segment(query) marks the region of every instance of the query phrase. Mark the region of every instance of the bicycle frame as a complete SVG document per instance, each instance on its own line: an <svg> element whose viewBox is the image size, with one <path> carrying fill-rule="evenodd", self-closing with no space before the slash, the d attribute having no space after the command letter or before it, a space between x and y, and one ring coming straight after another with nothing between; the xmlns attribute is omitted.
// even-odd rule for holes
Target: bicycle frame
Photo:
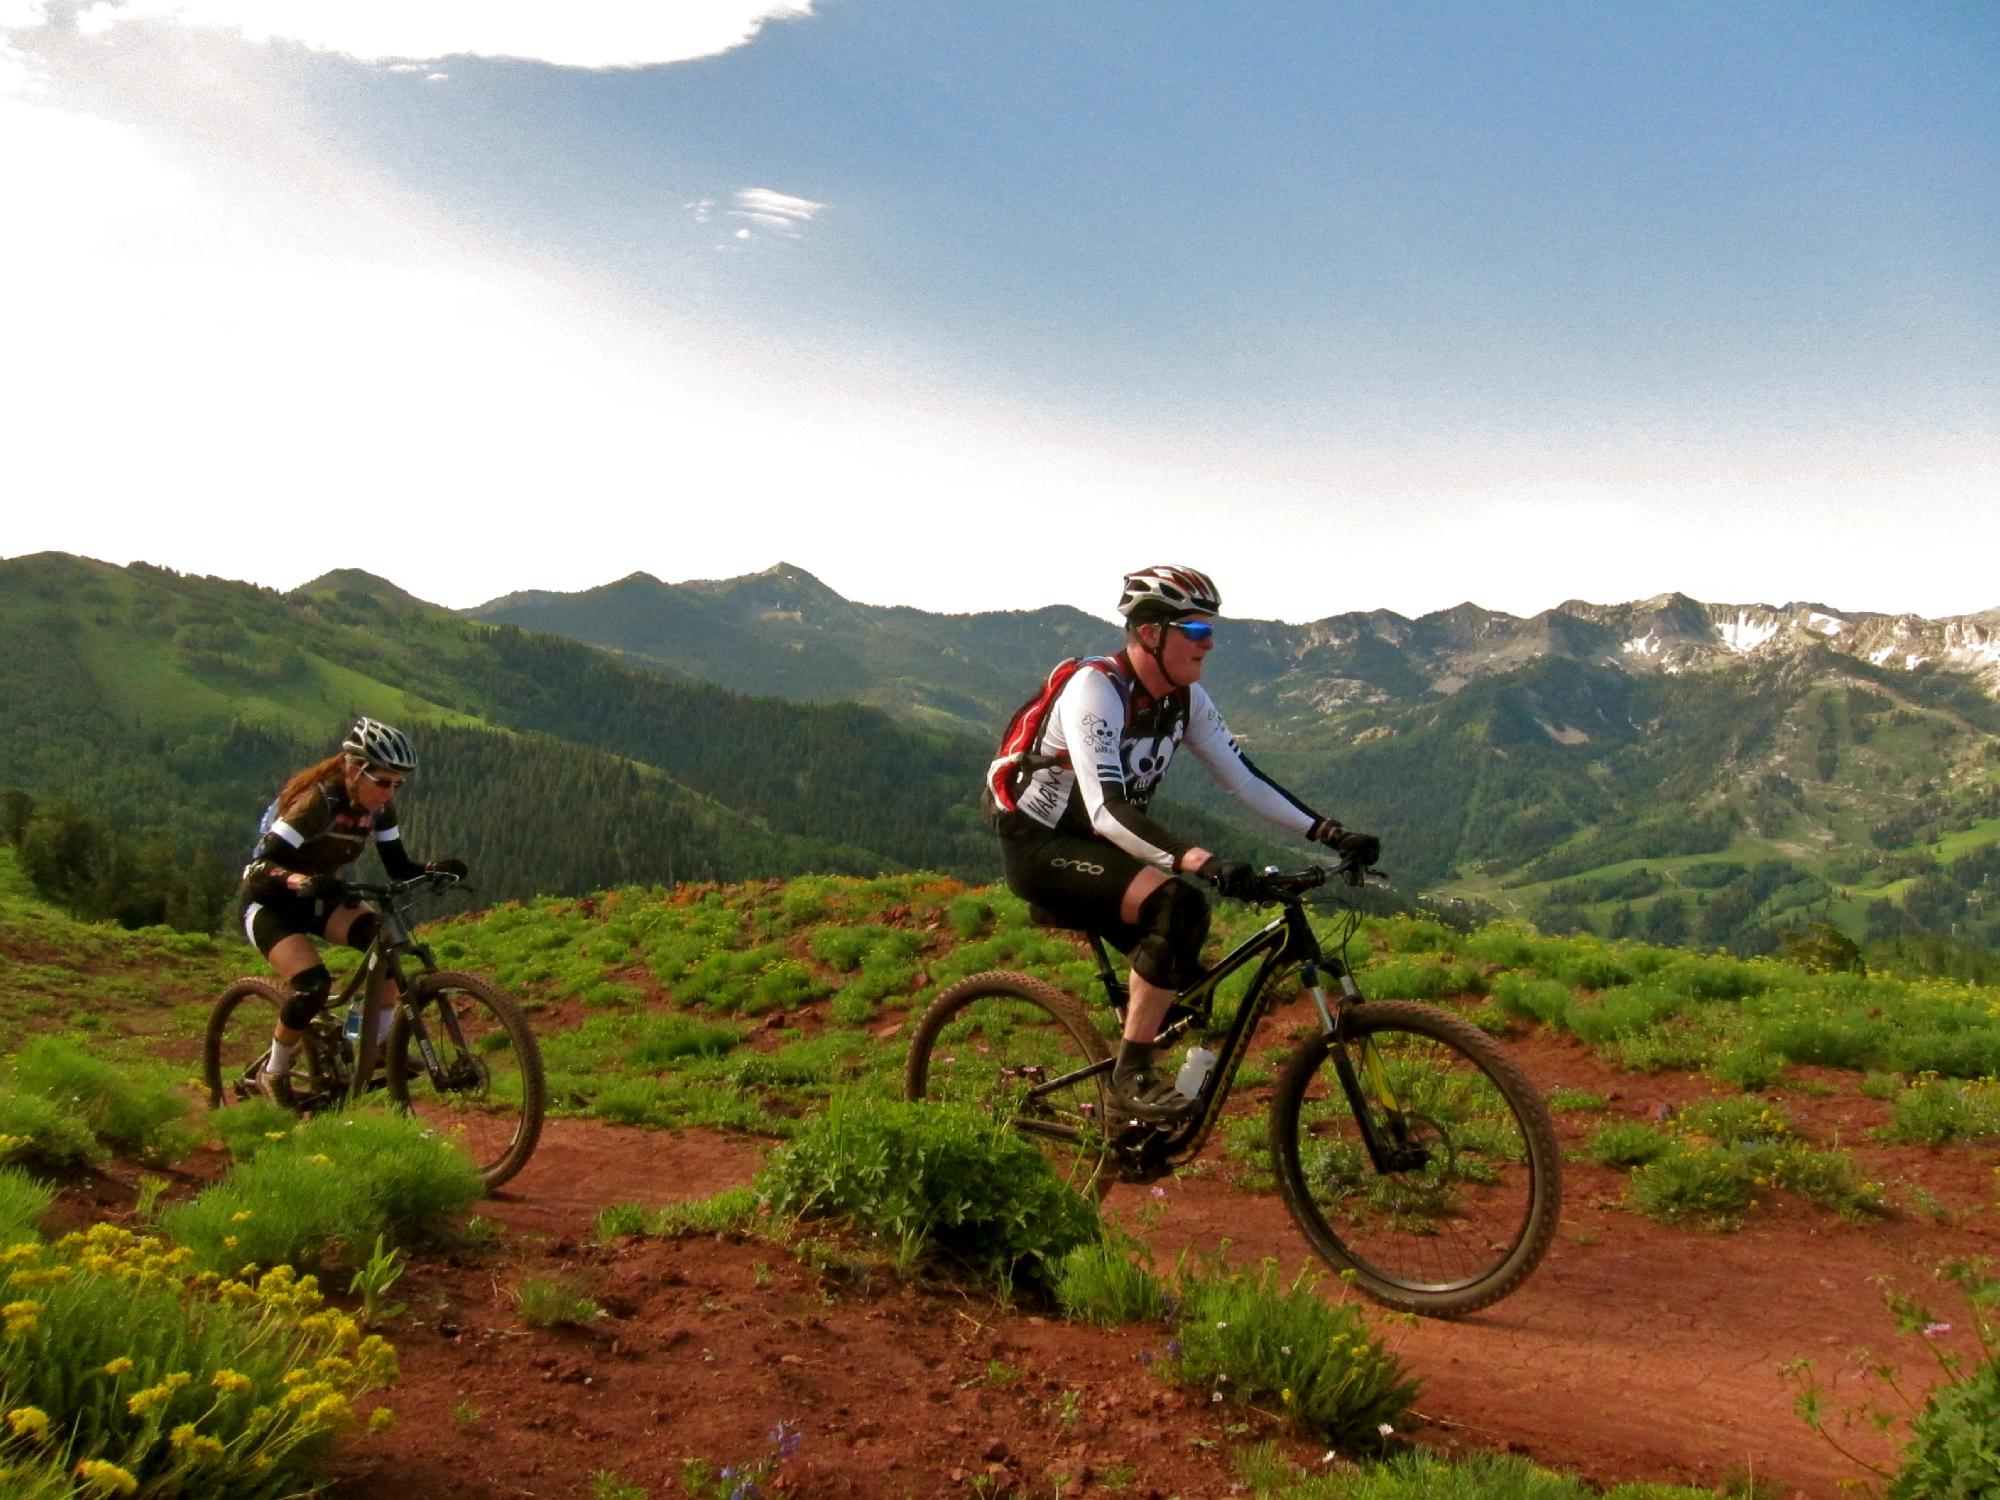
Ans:
<svg viewBox="0 0 2000 1500"><path fill-rule="evenodd" d="M399 1004L406 1007L409 988L402 963L406 954L414 958L424 975L438 970L431 948L417 939L402 909L406 897L425 880L421 878L386 886L352 885L346 888L349 896L378 902L378 928L359 966L307 1031L333 1054L322 1059L344 1069L350 1065L345 1046L336 1045L339 1021L360 991L363 1006L360 1038L353 1050L351 1074L344 1080L346 1096L357 1101L368 1091L375 1075L382 1008L376 992L379 977L395 987ZM415 1012L405 1009L407 1023L433 1076L439 1071L435 1049Z"/></svg>
<svg viewBox="0 0 2000 1500"><path fill-rule="evenodd" d="M1217 1048L1217 1058L1198 1095L1202 1105L1190 1119L1163 1126L1136 1124L1117 1137L1117 1154L1128 1175L1149 1181L1197 1155L1214 1129L1258 1026L1275 1003L1279 981L1294 969L1312 998L1327 1036L1333 1040L1335 1070L1377 1170L1406 1170L1424 1165L1425 1152L1409 1142L1396 1096L1372 1048L1366 1049L1359 1072L1343 1043L1341 1021L1347 1007L1364 1001L1343 956L1325 954L1305 912L1302 888L1285 893L1281 912L1213 965L1180 995L1159 1034L1158 1045L1170 1044L1186 1034L1196 1020L1209 1019L1220 984L1254 961L1262 961ZM1108 996L1122 1020L1128 988L1118 979L1102 939L1094 933L1087 936ZM1051 1090L1111 1069L1108 1059L1043 1086ZM1381 1122L1386 1117L1395 1140L1384 1140ZM1312 885L1324 879L1322 871L1312 872Z"/></svg>

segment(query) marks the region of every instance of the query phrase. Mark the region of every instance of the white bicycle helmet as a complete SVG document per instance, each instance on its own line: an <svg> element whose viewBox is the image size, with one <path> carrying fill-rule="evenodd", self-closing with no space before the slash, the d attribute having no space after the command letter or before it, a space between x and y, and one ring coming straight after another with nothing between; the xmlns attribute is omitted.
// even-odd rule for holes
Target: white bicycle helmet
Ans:
<svg viewBox="0 0 2000 1500"><path fill-rule="evenodd" d="M1162 565L1139 570L1125 576L1118 612L1128 620L1139 621L1198 613L1215 614L1220 612L1219 590L1208 574L1191 568Z"/></svg>
<svg viewBox="0 0 2000 1500"><path fill-rule="evenodd" d="M342 742L342 750L373 765L407 774L417 767L417 757L408 739L401 731L365 716L356 721Z"/></svg>

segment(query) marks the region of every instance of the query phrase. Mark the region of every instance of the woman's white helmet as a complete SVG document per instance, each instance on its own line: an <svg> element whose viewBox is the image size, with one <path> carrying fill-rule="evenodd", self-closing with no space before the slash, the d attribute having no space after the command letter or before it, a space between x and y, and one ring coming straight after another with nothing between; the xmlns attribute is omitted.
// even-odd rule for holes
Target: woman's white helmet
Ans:
<svg viewBox="0 0 2000 1500"><path fill-rule="evenodd" d="M1136 624L1151 619L1175 618L1187 614L1215 614L1220 612L1219 591L1209 574L1190 568L1164 565L1141 569L1125 576L1118 608L1120 615Z"/></svg>
<svg viewBox="0 0 2000 1500"><path fill-rule="evenodd" d="M342 750L373 765L407 774L417 767L417 757L407 737L401 731L365 716L356 721L342 742Z"/></svg>

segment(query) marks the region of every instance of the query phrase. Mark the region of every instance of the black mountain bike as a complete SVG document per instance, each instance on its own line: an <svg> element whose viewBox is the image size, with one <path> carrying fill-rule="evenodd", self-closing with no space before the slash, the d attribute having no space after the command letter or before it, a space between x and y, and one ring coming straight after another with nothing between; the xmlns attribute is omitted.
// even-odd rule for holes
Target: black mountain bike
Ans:
<svg viewBox="0 0 2000 1500"><path fill-rule="evenodd" d="M481 977L437 968L431 949L414 938L406 912L415 897L448 889L458 878L441 872L428 872L388 885L345 885L344 898L376 902L380 921L374 940L335 1000L305 1030L293 1074L295 1104L302 1113L316 1113L384 1087L395 1102L466 1149L489 1190L511 1179L533 1154L542 1127L545 1105L544 1071L537 1041L519 1005ZM204 1076L212 1109L234 1104L252 1093L248 1082L268 1051L274 1021L285 997L277 985L260 978L242 978L225 990L211 1010L204 1040ZM403 996L384 1035L371 980L379 974L391 980ZM365 996L358 1039L349 1042L342 1022L356 995ZM414 960L416 975L405 975L405 960Z"/></svg>
<svg viewBox="0 0 2000 1500"><path fill-rule="evenodd" d="M1151 1182L1198 1154L1216 1124L1258 1024L1272 1008L1283 980L1295 974L1318 1011L1314 1031L1295 1048L1279 1078L1270 1112L1269 1141L1284 1202L1317 1254L1386 1306L1446 1318L1485 1308L1515 1290L1540 1263L1556 1231L1561 1199L1560 1153L1546 1105L1522 1072L1486 1035L1448 1011L1407 1001L1364 1001L1345 958L1361 914L1346 900L1334 953L1326 954L1307 917L1305 895L1337 877L1358 886L1364 872L1344 866L1264 872L1256 901L1281 906L1279 914L1191 984L1168 1014L1159 1046L1209 1034L1217 986L1253 960L1263 961L1216 1046L1216 1060L1196 1092L1201 1107L1188 1119L1152 1124L1121 1116L1110 1098L1110 1046L1078 1001L1026 973L988 972L969 977L941 992L917 1023L906 1066L905 1097L946 1099L997 1112L1041 1148L1078 1190L1101 1196L1112 1181ZM1099 938L1088 934L1107 996L1121 1019L1129 996Z"/></svg>

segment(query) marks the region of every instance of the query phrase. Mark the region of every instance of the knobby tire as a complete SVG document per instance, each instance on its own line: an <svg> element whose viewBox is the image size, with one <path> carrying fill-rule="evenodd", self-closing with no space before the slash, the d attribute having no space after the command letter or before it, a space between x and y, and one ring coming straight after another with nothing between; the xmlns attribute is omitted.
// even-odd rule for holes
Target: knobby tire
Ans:
<svg viewBox="0 0 2000 1500"><path fill-rule="evenodd" d="M1007 1121L1048 1158L1059 1176L1085 1197L1102 1198L1114 1176L1109 1156L1108 1066L1077 1079L1077 1073L1110 1060L1104 1040L1075 1000L1041 981L1019 972L983 972L959 981L940 993L920 1018L913 1034L905 1070L906 1099L943 1099Z"/></svg>
<svg viewBox="0 0 2000 1500"><path fill-rule="evenodd" d="M533 1154L544 1122L546 1089L540 1049L527 1019L515 1001L476 975L442 970L423 975L412 983L404 1006L399 1006L388 1038L387 1087L395 1102L467 1149L489 1191L511 1179ZM447 1082L445 1088L436 1087L412 1033L408 1011L418 1012ZM447 1002L458 1016L466 1045L461 1051L440 1012Z"/></svg>
<svg viewBox="0 0 2000 1500"><path fill-rule="evenodd" d="M1457 1017L1429 1006L1399 1001L1370 1001L1348 1007L1341 1021L1346 1048L1358 1071L1372 1042L1402 1106L1408 1138L1426 1150L1426 1166L1381 1172L1372 1165L1334 1061L1333 1042L1321 1033L1298 1046L1279 1080L1271 1116L1271 1148L1283 1197L1295 1221L1319 1255L1339 1271L1352 1271L1359 1290L1387 1306L1429 1316L1456 1317L1490 1305L1518 1289L1543 1258L1557 1229L1561 1196L1560 1154L1552 1122L1539 1093L1514 1063L1480 1031ZM1360 1090L1373 1098L1364 1073Z"/></svg>

